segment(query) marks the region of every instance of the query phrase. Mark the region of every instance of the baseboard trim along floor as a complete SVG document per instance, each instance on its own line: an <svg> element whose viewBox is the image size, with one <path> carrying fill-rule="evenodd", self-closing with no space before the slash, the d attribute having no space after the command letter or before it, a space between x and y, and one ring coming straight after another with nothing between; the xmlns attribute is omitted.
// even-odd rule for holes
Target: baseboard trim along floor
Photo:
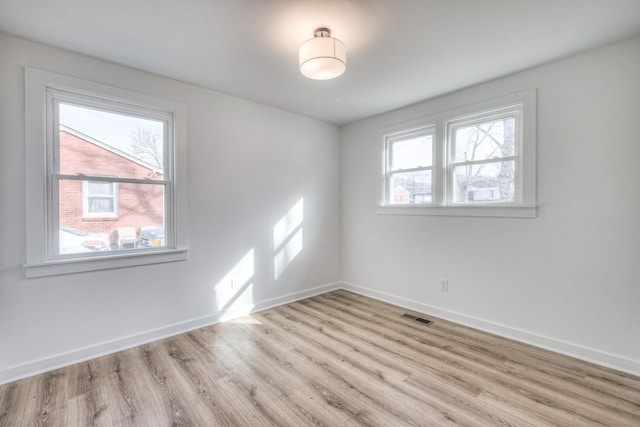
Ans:
<svg viewBox="0 0 640 427"><path fill-rule="evenodd" d="M39 425L112 425L327 426L548 426L567 425L640 426L640 377L617 371L345 290L339 289L261 311L0 386L0 425L15 427Z"/></svg>
<svg viewBox="0 0 640 427"><path fill-rule="evenodd" d="M102 356L190 331L215 324L219 322L239 317L250 313L254 313L274 307L335 290L340 288L341 283L336 282L261 301L256 303L250 307L231 308L215 314L188 320L152 330L142 332L106 342L74 350L38 360L26 362L0 371L0 384L7 383Z"/></svg>
<svg viewBox="0 0 640 427"><path fill-rule="evenodd" d="M341 282L341 288L382 301L388 302L399 306L409 308L424 314L431 315L483 331L514 340L579 359L635 375L640 377L640 361L590 348L573 343L542 335L490 321L433 306L416 301L346 282Z"/></svg>
<svg viewBox="0 0 640 427"><path fill-rule="evenodd" d="M335 290L342 289L429 315L434 316L480 330L593 363L635 375L640 375L640 361L634 360L512 327L447 310L395 295L382 292L348 282L336 282L262 301L248 308L230 309L211 315L193 319L91 346L10 367L0 371L0 385L116 352L204 327L226 320L257 312Z"/></svg>

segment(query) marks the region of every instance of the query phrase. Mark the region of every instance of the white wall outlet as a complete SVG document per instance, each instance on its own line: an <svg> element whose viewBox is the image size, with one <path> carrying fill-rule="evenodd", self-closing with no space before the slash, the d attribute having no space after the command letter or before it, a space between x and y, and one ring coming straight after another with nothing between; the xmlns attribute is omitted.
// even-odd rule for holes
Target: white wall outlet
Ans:
<svg viewBox="0 0 640 427"><path fill-rule="evenodd" d="M237 282L236 278L231 278L230 281L230 287L232 291L234 291L236 287L236 282Z"/></svg>
<svg viewBox="0 0 640 427"><path fill-rule="evenodd" d="M440 282L440 290L443 292L448 292L448 279L441 279Z"/></svg>

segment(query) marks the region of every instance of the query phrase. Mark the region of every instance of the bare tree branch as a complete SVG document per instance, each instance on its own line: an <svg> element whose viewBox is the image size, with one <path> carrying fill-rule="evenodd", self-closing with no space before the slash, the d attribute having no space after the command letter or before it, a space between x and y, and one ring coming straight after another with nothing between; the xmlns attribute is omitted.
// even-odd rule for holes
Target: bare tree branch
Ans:
<svg viewBox="0 0 640 427"><path fill-rule="evenodd" d="M132 139L129 148L136 157L151 164L159 169L163 169L163 142L160 134L153 130L139 125L136 130L132 132Z"/></svg>

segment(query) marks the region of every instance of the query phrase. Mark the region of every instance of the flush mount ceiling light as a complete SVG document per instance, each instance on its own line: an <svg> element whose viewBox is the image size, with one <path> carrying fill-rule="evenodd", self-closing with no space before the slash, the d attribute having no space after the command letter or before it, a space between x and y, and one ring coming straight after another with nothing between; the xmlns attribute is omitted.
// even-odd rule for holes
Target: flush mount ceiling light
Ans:
<svg viewBox="0 0 640 427"><path fill-rule="evenodd" d="M327 80L335 78L343 74L346 69L346 49L344 43L338 39L332 38L329 28L320 27L314 31L314 38L308 40L302 44L299 50L299 64L301 73L308 78L318 80Z"/></svg>

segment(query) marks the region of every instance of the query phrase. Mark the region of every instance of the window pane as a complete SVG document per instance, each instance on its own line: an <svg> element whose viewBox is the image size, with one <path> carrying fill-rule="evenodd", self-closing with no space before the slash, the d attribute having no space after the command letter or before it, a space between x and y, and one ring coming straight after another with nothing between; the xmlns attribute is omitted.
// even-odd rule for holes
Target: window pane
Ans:
<svg viewBox="0 0 640 427"><path fill-rule="evenodd" d="M515 154L515 117L500 119L462 127L454 127L455 144L454 149L454 162L460 162L482 160L512 156Z"/></svg>
<svg viewBox="0 0 640 427"><path fill-rule="evenodd" d="M97 182L90 181L88 184L88 194L91 196L100 196L113 195L114 184L110 182Z"/></svg>
<svg viewBox="0 0 640 427"><path fill-rule="evenodd" d="M113 198L100 198L90 197L88 203L88 211L91 213L115 213L114 206L114 202Z"/></svg>
<svg viewBox="0 0 640 427"><path fill-rule="evenodd" d="M514 198L515 182L515 161L498 162L454 167L453 179L454 201L459 203L514 202Z"/></svg>
<svg viewBox="0 0 640 427"><path fill-rule="evenodd" d="M78 254L89 253L106 251L110 250L111 245L108 233L98 232L89 232L66 226L59 227L59 255Z"/></svg>
<svg viewBox="0 0 640 427"><path fill-rule="evenodd" d="M431 177L431 170L424 171L402 172L390 174L390 189L391 191L389 203L396 204L430 203L432 194Z"/></svg>
<svg viewBox="0 0 640 427"><path fill-rule="evenodd" d="M391 170L406 169L421 167L428 167L432 165L432 135L423 135L418 137L394 142L391 146Z"/></svg>
<svg viewBox="0 0 640 427"><path fill-rule="evenodd" d="M60 141L60 174L75 175L79 174L128 178L151 179L162 179L164 166L164 122L157 120L152 120L60 103L59 107Z"/></svg>
<svg viewBox="0 0 640 427"><path fill-rule="evenodd" d="M90 197L88 201L90 211L98 214L103 212L110 213L117 211L117 217L84 217L83 211L82 181L60 179L59 184L59 217L60 231L59 254L84 253L109 250L113 251L140 248L164 247L168 245L164 236L165 215L164 210L164 185L160 184L117 183L118 188L117 197ZM97 244L99 240L104 244Z"/></svg>

